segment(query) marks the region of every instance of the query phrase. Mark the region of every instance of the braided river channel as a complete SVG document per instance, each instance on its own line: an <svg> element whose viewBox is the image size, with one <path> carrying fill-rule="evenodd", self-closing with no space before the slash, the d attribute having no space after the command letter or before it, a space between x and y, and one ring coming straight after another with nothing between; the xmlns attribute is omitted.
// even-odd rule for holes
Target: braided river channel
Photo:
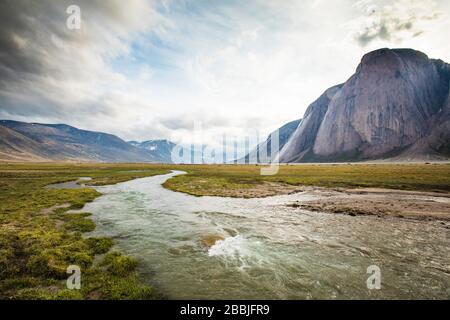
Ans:
<svg viewBox="0 0 450 320"><path fill-rule="evenodd" d="M165 297L172 299L418 299L450 299L450 230L438 222L364 216L356 217L307 211L287 206L294 202L320 199L320 194L308 192L258 199L243 199L212 197L196 197L162 188L162 182L184 172L174 171L170 174L140 179L111 186L95 187L104 195L84 207L83 211L91 212L98 228L90 235L113 237L117 249L140 260L139 270L142 280L154 287ZM378 266L380 273L381 289L375 289L366 282L373 275L367 271L370 266Z"/></svg>

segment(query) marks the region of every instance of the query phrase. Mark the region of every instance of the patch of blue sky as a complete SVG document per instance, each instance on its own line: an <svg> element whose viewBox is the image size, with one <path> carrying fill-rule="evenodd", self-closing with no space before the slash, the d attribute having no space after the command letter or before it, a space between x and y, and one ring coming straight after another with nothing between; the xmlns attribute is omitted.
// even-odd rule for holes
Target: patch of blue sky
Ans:
<svg viewBox="0 0 450 320"><path fill-rule="evenodd" d="M163 40L152 32L144 35L140 35L129 47L128 53L107 62L113 70L127 77L135 77L141 74L145 70L150 70L154 76L163 77L169 74L174 75L180 70L176 63L176 62L181 54L182 48L178 48Z"/></svg>

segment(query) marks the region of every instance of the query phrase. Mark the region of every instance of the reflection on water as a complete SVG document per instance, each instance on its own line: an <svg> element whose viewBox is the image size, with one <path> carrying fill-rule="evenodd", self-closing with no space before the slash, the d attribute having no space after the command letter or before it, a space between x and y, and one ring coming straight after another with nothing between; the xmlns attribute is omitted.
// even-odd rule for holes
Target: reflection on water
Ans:
<svg viewBox="0 0 450 320"><path fill-rule="evenodd" d="M195 197L166 190L161 185L164 181L180 172L167 175L140 179L116 185L96 188L105 195L82 209L93 213L97 228L94 234L113 237L121 250L142 260L141 270L142 278L172 299L377 299L450 298L450 277L449 230L437 222L427 222L313 213L288 207L286 203L316 199L320 196L305 193L260 199L238 199L211 197ZM380 266L382 274L382 290L367 290L367 268L371 265Z"/></svg>

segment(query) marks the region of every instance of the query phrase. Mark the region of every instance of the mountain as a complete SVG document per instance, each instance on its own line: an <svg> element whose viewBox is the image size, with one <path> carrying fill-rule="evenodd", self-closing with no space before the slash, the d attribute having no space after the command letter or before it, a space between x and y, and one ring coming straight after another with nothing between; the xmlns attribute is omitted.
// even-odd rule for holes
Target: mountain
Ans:
<svg viewBox="0 0 450 320"><path fill-rule="evenodd" d="M46 124L28 123L5 120L0 120L0 159L4 161L62 161L97 162L157 162L157 159L153 158L152 154L142 149L132 146L121 139L113 135L104 133L81 130L64 124Z"/></svg>
<svg viewBox="0 0 450 320"><path fill-rule="evenodd" d="M450 158L450 65L440 60L429 59L424 53L410 49L380 49L365 55L353 76L345 83L328 89L321 97L309 106L301 124L280 153L280 162L319 162L356 161L386 159L403 160L442 160Z"/></svg>
<svg viewBox="0 0 450 320"><path fill-rule="evenodd" d="M296 131L302 120L296 120L286 124L280 128L276 131L271 133L265 141L261 143L253 150L249 154L245 156L245 163L270 163L276 154L272 155L272 139L278 132L279 146L279 150L281 150L295 131ZM244 161L242 158L240 162Z"/></svg>
<svg viewBox="0 0 450 320"><path fill-rule="evenodd" d="M171 155L173 148L177 145L167 140L150 140L145 142L129 141L128 143L134 146L145 150L155 159L160 162L167 163L172 163Z"/></svg>
<svg viewBox="0 0 450 320"><path fill-rule="evenodd" d="M168 163L172 163L176 160L176 163L195 164L211 163L215 160L205 153L207 145L178 145L181 150L174 150L177 145L169 140L150 140L142 142L134 141L128 141L128 143L134 146L145 150L152 155L152 157L159 162ZM172 151L179 152L178 157L172 158ZM223 158L223 154L218 154L217 158L221 160Z"/></svg>

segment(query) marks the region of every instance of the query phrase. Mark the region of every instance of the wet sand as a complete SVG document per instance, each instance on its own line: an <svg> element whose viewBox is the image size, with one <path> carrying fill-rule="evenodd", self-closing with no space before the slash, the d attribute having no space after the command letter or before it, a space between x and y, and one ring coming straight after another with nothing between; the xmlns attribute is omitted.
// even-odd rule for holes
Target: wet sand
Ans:
<svg viewBox="0 0 450 320"><path fill-rule="evenodd" d="M273 182L265 182L248 188L234 189L221 189L211 193L220 197L243 198L263 198L301 193L316 196L316 200L297 202L290 203L288 206L314 212L320 212L340 214L344 214L352 216L370 216L404 218L419 220L438 220L450 222L450 193L428 192L375 188L358 188L354 189L346 188L329 188L313 186L294 186L286 184Z"/></svg>
<svg viewBox="0 0 450 320"><path fill-rule="evenodd" d="M359 216L366 215L382 217L388 217L403 218L419 220L442 220L450 229L450 194L383 189L372 188L360 189L351 189L329 190L318 188L313 193L324 196L317 200L302 202L295 202L289 205L289 206L315 212L321 212Z"/></svg>

